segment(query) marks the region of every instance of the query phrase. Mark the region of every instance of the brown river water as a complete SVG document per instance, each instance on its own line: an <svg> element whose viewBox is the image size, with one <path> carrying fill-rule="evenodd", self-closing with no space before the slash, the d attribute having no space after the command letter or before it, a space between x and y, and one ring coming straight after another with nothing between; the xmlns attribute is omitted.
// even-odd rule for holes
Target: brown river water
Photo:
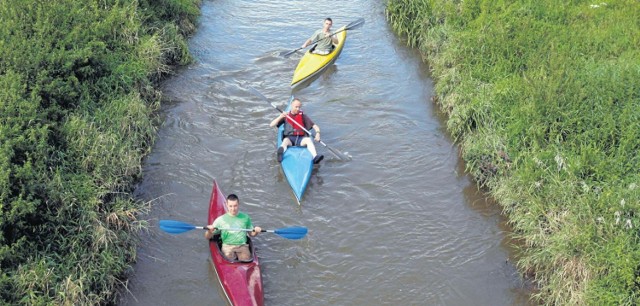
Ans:
<svg viewBox="0 0 640 306"><path fill-rule="evenodd" d="M144 178L137 189L138 199L151 202L150 231L143 233L137 261L120 305L227 305L211 263L208 244L198 230L172 236L159 230L158 219L178 220L197 225L205 225L212 182L217 179L224 194L237 193L241 200L240 210L250 214L255 225L270 229L292 226L307 226L310 232L303 240L289 240L266 232L254 240L261 261L266 305L526 305L530 294L512 263L513 250L509 248L508 229L499 207L484 195L466 173L457 148L446 132L444 119L430 99L433 94L433 82L419 55L392 32L385 21L385 1L364 0L346 1L204 0L197 34L188 42L197 62L180 70L163 85L165 100L157 141L144 164ZM245 88L250 85L281 106L291 94L289 84L300 53L284 59L277 53L298 48L328 15L333 18L335 30L362 16L367 21L362 27L348 32L346 44L339 60L315 81L295 93L303 102L303 109L322 129L323 142L354 157L351 161L340 161L321 145L316 146L325 159L314 172L300 207L283 177L275 155L275 132L268 124L279 113Z"/></svg>

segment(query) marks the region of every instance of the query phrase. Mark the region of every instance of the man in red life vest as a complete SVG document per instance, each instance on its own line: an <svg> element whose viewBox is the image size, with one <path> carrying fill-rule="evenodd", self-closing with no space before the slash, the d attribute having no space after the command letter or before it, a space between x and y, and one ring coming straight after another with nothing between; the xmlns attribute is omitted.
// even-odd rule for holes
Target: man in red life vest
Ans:
<svg viewBox="0 0 640 306"><path fill-rule="evenodd" d="M314 158L313 160L314 164L318 163L325 157L322 155L318 155L313 142L309 136L300 126L301 126L308 130L312 128L315 130L315 141L320 142L320 128L307 116L301 111L301 101L297 98L292 101L290 111L288 114L282 113L270 123L271 128L284 124L284 132L282 144L277 150L277 158L278 162L282 161L283 155L288 146L306 146Z"/></svg>

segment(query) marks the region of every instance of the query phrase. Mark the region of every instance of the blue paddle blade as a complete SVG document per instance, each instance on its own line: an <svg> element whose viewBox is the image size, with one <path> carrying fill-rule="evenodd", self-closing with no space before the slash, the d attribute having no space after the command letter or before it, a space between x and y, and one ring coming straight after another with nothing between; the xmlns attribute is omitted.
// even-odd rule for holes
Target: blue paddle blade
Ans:
<svg viewBox="0 0 640 306"><path fill-rule="evenodd" d="M162 230L168 233L174 234L178 234L186 232L195 229L196 227L190 224L183 222L171 220L160 220L159 225L161 230Z"/></svg>
<svg viewBox="0 0 640 306"><path fill-rule="evenodd" d="M308 231L306 227L287 227L289 228L275 229L274 233L282 237L289 239L295 240L303 238L307 233Z"/></svg>

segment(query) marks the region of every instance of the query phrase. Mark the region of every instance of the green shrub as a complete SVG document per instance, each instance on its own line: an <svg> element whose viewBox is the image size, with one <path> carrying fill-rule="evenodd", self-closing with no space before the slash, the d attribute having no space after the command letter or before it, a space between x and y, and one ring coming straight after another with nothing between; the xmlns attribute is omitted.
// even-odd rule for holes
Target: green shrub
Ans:
<svg viewBox="0 0 640 306"><path fill-rule="evenodd" d="M68 305L109 304L115 301L117 289L122 283L135 256L136 232L146 224L136 218L146 208L145 204L136 202L130 194L141 173L141 160L152 144L155 133L153 112L159 107L159 94L155 86L174 66L188 63L191 59L184 38L193 32L199 9L197 0L152 1L78 0L39 1L35 0L6 0L0 6L0 139L0 296L2 304L63 304Z"/></svg>
<svg viewBox="0 0 640 306"><path fill-rule="evenodd" d="M525 243L516 263L523 273L533 276L539 289L533 296L547 304L634 305L640 303L640 275L638 235L640 199L638 191L640 160L640 82L640 2L627 0L594 3L585 1L513 1L389 0L387 8L388 21L396 32L407 37L407 43L420 49L437 81L435 88L438 103L448 115L447 128L460 143L468 171L501 203L513 226L515 238Z"/></svg>

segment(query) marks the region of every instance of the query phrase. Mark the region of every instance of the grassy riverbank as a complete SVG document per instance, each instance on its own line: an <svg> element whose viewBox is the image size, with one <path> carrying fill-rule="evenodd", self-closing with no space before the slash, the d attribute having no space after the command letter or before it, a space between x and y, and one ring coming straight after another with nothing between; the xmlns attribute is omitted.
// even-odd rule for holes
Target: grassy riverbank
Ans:
<svg viewBox="0 0 640 306"><path fill-rule="evenodd" d="M190 62L185 39L195 28L194 23L199 13L198 0L119 1L111 0L4 0L0 9L0 304L54 305L88 305L113 303L136 252L136 231L145 225L135 217L146 205L137 202L129 195L141 173L141 160L148 151L155 136L152 112L158 108L160 94L156 88L157 82L170 71L172 66Z"/></svg>
<svg viewBox="0 0 640 306"><path fill-rule="evenodd" d="M501 203L513 226L515 237L524 243L517 264L523 274L533 277L539 288L534 297L547 304L564 305L637 305L640 301L640 213L640 81L640 1L506 1L390 0L388 4L388 20L396 32L407 38L408 44L419 48L437 80L435 100L448 115L447 128L461 146L468 171Z"/></svg>

